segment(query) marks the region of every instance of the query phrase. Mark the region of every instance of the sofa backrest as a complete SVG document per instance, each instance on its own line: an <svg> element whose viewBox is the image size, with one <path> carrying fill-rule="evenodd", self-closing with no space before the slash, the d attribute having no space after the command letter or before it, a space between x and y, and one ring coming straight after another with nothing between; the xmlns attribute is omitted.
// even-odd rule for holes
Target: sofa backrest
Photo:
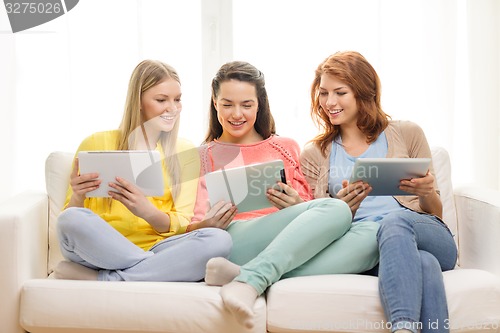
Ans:
<svg viewBox="0 0 500 333"><path fill-rule="evenodd" d="M443 219L455 236L455 241L458 241L457 217L451 177L451 164L448 152L443 147L434 147L431 149L432 155L432 161L440 194L441 199L443 206Z"/></svg>
<svg viewBox="0 0 500 333"><path fill-rule="evenodd" d="M57 263L63 259L59 247L56 229L57 217L62 209L64 204L70 176L74 154L66 152L53 152L48 157L45 165L46 187L49 200L49 253L48 272L50 274ZM446 222L455 235L457 231L457 225L456 212L453 195L453 190L451 180L451 168L449 155L445 149L440 147L433 147L432 152L433 164L436 174L438 186L441 192L441 197L443 204L443 217Z"/></svg>
<svg viewBox="0 0 500 333"><path fill-rule="evenodd" d="M63 207L65 201L66 193L68 188L74 154L66 152L52 152L47 158L45 164L45 170L46 186L49 202L49 248L48 273L50 274L59 261L63 260L63 257L60 251L56 228L57 218Z"/></svg>

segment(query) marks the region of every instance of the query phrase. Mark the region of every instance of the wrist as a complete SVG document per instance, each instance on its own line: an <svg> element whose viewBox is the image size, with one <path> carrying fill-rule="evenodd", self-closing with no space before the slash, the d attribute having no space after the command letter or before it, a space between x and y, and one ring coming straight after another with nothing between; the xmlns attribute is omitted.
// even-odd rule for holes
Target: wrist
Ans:
<svg viewBox="0 0 500 333"><path fill-rule="evenodd" d="M157 232L162 233L169 232L170 228L170 222L171 222L169 214L160 210L155 208L155 209L150 211L146 214L142 214L142 216L138 216L143 219L153 227Z"/></svg>
<svg viewBox="0 0 500 333"><path fill-rule="evenodd" d="M70 199L69 203L68 203L67 207L84 207L85 196L83 197L78 196L74 194L73 194Z"/></svg>
<svg viewBox="0 0 500 333"><path fill-rule="evenodd" d="M197 225L200 223L193 222L195 223L190 223L186 228L186 233L193 231L199 228L198 227Z"/></svg>

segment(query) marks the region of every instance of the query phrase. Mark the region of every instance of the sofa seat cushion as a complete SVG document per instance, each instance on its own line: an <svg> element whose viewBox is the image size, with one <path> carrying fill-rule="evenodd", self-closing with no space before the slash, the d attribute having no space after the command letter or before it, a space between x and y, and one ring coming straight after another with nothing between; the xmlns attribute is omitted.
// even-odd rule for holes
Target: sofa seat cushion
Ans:
<svg viewBox="0 0 500 333"><path fill-rule="evenodd" d="M245 332L266 333L266 305L263 297L258 298L254 310L256 315L255 326L252 330L245 329L235 321L232 315L225 309L219 294L219 287L208 286L203 283L126 282L73 281L69 280L38 279L28 281L23 285L21 296L20 320L23 328L32 333L47 333L70 332L91 333L104 332L108 333L117 332L137 333L150 332L176 333L181 332L219 332L224 333Z"/></svg>
<svg viewBox="0 0 500 333"><path fill-rule="evenodd" d="M268 332L285 332L390 332L381 305L378 292L378 278L371 276L342 274L337 275L309 276L282 280L276 283L267 292L267 302ZM450 318L449 323L452 332L477 332L481 329L496 328L488 332L500 332L500 279L496 276L485 271L468 269L458 269L444 273L444 278L449 307Z"/></svg>

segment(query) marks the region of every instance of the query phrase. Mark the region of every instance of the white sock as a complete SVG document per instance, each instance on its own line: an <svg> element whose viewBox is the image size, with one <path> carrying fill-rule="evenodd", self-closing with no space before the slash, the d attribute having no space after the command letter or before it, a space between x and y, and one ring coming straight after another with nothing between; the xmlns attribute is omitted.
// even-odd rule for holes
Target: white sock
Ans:
<svg viewBox="0 0 500 333"><path fill-rule="evenodd" d="M253 308L256 300L259 295L256 289L250 285L242 282L232 281L221 288L220 294L226 307L233 315L239 323L249 329L253 328L254 324L253 320L254 316Z"/></svg>
<svg viewBox="0 0 500 333"><path fill-rule="evenodd" d="M237 265L222 257L217 257L209 260L206 266L205 283L208 285L218 286L222 286L227 284L231 282L234 278L240 274L240 266Z"/></svg>

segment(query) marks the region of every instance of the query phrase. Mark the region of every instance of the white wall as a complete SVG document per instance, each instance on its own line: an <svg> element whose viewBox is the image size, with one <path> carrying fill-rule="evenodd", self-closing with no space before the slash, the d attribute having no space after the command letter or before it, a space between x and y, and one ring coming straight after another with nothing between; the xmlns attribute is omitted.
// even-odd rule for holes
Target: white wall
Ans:
<svg viewBox="0 0 500 333"><path fill-rule="evenodd" d="M48 153L55 150L74 151L84 137L96 131L116 128L120 120L129 76L134 66L144 58L162 59L177 68L182 80L184 106L180 133L198 144L205 134L211 78L223 62L234 59L250 61L265 73L270 101L280 134L295 137L301 145L317 133L309 117L309 88L315 66L328 55L338 50L357 49L371 61L382 79L384 109L396 119L411 119L423 127L431 144L444 146L451 153L455 185L472 184L500 189L500 64L500 2L496 0L357 0L348 2L337 0L263 0L243 1L221 0L86 0L80 2L71 12L53 21L25 32L12 35L4 7L0 6L0 146L3 156L0 166L0 200L26 190L44 190L44 161Z"/></svg>
<svg viewBox="0 0 500 333"><path fill-rule="evenodd" d="M499 14L500 2L496 0L482 0L480 7L477 1L469 1L467 9L469 24L468 48L469 62L475 65L470 68L469 78L471 121L470 126L472 130L471 136L467 139L471 140L473 149L466 152L472 163L475 182L493 188L497 188L500 181L500 162L499 157L500 147L499 142L500 102L499 98L500 94L500 46L499 41L500 29Z"/></svg>
<svg viewBox="0 0 500 333"><path fill-rule="evenodd" d="M498 117L497 127L496 131L498 140L497 141L498 147L500 147L500 117ZM500 48L500 24L498 20L496 22L497 24L497 44ZM499 114L500 112L500 92L499 94L497 90L496 96L497 94L497 102L499 106L497 110L497 114ZM497 7L497 12L496 10L497 16L495 17L500 18L500 4L496 3ZM500 80L500 66L498 66L497 78L499 78ZM497 158L497 162L499 166L500 164L500 152L499 152ZM499 177L497 187L499 190L500 188L500 175Z"/></svg>
<svg viewBox="0 0 500 333"><path fill-rule="evenodd" d="M12 35L4 33L0 33L0 47L1 45L0 59L0 146L3 156L0 163L0 201L6 198L14 192L14 188L12 176L14 173L14 142L15 138L13 133L15 116L15 92L14 69L12 65L15 60L15 43ZM3 23L0 27L0 31L4 30ZM5 14L0 11L0 15ZM4 21L0 17L0 22Z"/></svg>
<svg viewBox="0 0 500 333"><path fill-rule="evenodd" d="M189 122L189 118L201 112L201 76L202 58L200 1L128 0L87 0L80 1L76 7L65 15L40 26L15 34L11 33L4 5L0 5L0 49L1 89L0 93L1 135L0 148L4 154L0 166L2 173L0 180L0 200L8 196L28 190L41 191L45 190L44 175L44 162L49 153L56 150L74 152L82 140L93 132L117 128L121 120L129 77L134 67L143 59L159 59L176 67L182 81L184 105L181 133L196 140L204 130L204 124L197 121Z"/></svg>

